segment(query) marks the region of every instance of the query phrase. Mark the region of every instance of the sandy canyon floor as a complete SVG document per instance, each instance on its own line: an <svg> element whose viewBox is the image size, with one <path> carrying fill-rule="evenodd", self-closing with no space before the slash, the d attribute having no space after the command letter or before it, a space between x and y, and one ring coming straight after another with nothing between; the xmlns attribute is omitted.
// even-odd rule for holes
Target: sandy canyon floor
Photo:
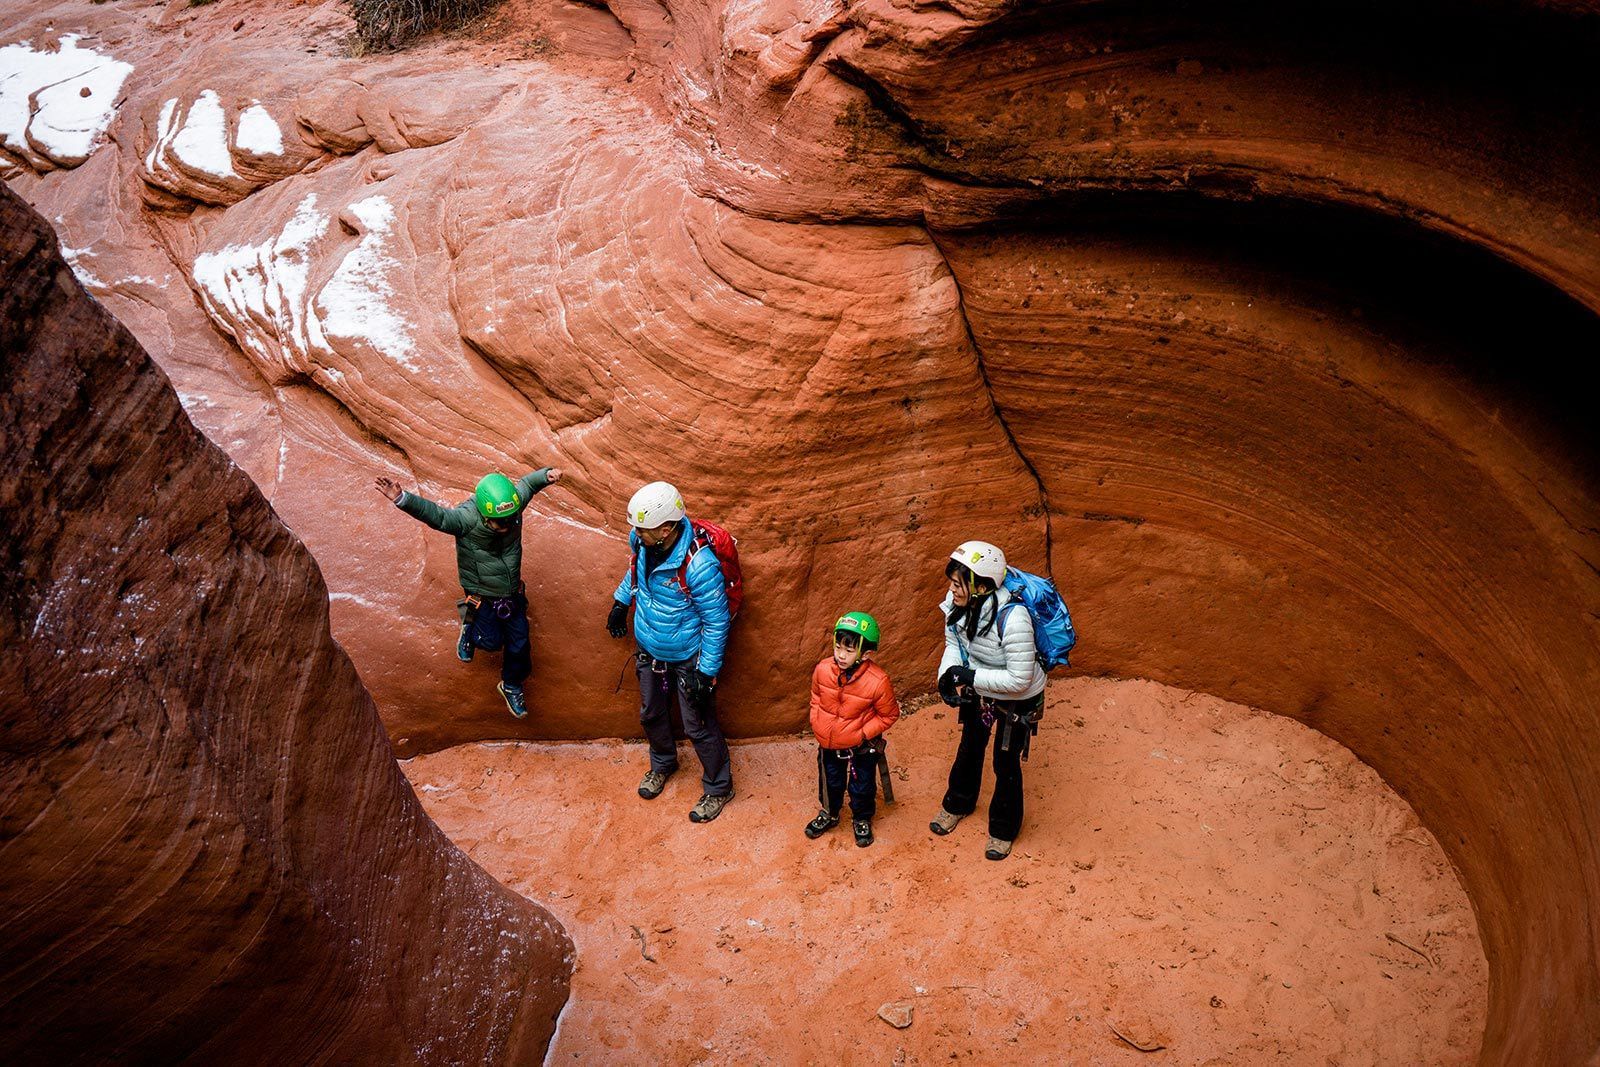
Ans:
<svg viewBox="0 0 1600 1067"><path fill-rule="evenodd" d="M876 845L858 850L845 825L812 842L800 830L816 809L814 744L794 737L734 746L735 800L714 824L695 826L686 817L700 790L692 749L682 747L683 769L653 803L633 793L646 764L643 743L478 743L416 758L402 764L431 815L480 865L560 918L579 947L578 971L548 1063L1029 1063L1469 1063L1476 1057L1487 1007L1487 971L1470 904L1436 841L1371 769L1325 736L1284 718L1147 682L1057 681L1025 775L1028 813L1015 853L1003 863L984 860L986 802L947 839L929 834L957 737L954 715L937 702L904 719L890 734L897 804L879 808Z"/></svg>

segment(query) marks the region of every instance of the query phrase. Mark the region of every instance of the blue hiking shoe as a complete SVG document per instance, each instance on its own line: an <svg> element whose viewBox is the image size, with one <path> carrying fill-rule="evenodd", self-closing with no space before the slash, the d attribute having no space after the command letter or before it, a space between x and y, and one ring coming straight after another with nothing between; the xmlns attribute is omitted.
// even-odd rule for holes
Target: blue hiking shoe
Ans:
<svg viewBox="0 0 1600 1067"><path fill-rule="evenodd" d="M460 634L458 638L457 651L458 658L463 662L470 662L474 657L475 647L470 635L470 627L464 624L460 630Z"/></svg>
<svg viewBox="0 0 1600 1067"><path fill-rule="evenodd" d="M524 696L524 690L518 686L511 686L502 681L496 687L503 697L512 715L519 719L525 717L527 713Z"/></svg>

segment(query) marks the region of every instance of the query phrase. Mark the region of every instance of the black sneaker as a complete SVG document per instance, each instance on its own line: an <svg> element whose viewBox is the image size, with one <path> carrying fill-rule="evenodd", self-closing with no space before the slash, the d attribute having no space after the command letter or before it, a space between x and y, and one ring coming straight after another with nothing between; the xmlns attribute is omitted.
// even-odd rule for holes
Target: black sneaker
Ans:
<svg viewBox="0 0 1600 1067"><path fill-rule="evenodd" d="M855 819L852 824L856 847L868 847L875 841L870 820L862 819Z"/></svg>
<svg viewBox="0 0 1600 1067"><path fill-rule="evenodd" d="M457 647L458 659L464 662L469 662L473 659L475 648L470 636L470 627L463 625L460 630Z"/></svg>
<svg viewBox="0 0 1600 1067"><path fill-rule="evenodd" d="M520 687L510 686L503 682L497 683L497 688L503 697L512 715L519 719L525 717L528 712L525 703L524 690Z"/></svg>
<svg viewBox="0 0 1600 1067"><path fill-rule="evenodd" d="M804 833L808 839L815 839L838 824L840 820L837 815L832 815L825 811L819 811L818 815L805 826Z"/></svg>

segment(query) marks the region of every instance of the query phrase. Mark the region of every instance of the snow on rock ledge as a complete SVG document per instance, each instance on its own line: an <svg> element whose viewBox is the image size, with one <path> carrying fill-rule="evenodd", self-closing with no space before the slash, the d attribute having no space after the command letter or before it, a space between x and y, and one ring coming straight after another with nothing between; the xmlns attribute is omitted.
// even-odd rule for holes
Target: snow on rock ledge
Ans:
<svg viewBox="0 0 1600 1067"><path fill-rule="evenodd" d="M206 86L165 96L147 117L141 175L149 186L178 198L220 205L232 204L267 185L302 170L324 153L293 135L285 137L285 127L294 130L294 115L286 101Z"/></svg>
<svg viewBox="0 0 1600 1067"><path fill-rule="evenodd" d="M38 171L74 167L84 162L99 144L116 113L118 95L133 66L90 48L80 47L76 35L61 36L56 49L36 49L27 41L0 47L0 142L11 155Z"/></svg>

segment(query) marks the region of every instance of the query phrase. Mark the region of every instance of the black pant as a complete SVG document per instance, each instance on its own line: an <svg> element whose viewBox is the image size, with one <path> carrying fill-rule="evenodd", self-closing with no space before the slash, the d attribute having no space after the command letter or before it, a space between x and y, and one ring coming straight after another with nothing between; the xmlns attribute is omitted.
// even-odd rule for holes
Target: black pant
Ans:
<svg viewBox="0 0 1600 1067"><path fill-rule="evenodd" d="M876 749L859 746L854 749L837 750L819 749L819 761L822 765L825 788L825 806L830 815L837 817L841 810L846 792L848 792L853 819L870 820L876 811L876 776L880 758Z"/></svg>
<svg viewBox="0 0 1600 1067"><path fill-rule="evenodd" d="M531 648L526 596L520 594L499 600L484 598L478 608L465 607L469 639L475 647L488 652L503 650L502 680L508 687L520 688L531 672ZM507 614L504 618L499 613L502 603Z"/></svg>
<svg viewBox="0 0 1600 1067"><path fill-rule="evenodd" d="M981 785L983 763L992 728L984 723L978 704L964 704L960 710L962 733L943 802L944 809L954 815L968 815L975 811ZM989 836L1008 841L1016 840L1024 814L1021 762L1028 735L1028 725L1022 723L1013 726L1009 751L1003 751L998 736L993 753L995 787L989 810ZM1003 733L1005 711L1028 713L1043 704L1041 696L1020 701L996 701L998 734Z"/></svg>
<svg viewBox="0 0 1600 1067"><path fill-rule="evenodd" d="M650 763L652 771L667 774L677 770L678 761L670 714L675 699L686 731L702 765L702 787L705 794L724 796L733 793L728 745L717 720L713 696L708 695L699 703L688 696L685 679L694 668L694 661L663 663L640 653L637 663L641 694L640 718L649 743Z"/></svg>

